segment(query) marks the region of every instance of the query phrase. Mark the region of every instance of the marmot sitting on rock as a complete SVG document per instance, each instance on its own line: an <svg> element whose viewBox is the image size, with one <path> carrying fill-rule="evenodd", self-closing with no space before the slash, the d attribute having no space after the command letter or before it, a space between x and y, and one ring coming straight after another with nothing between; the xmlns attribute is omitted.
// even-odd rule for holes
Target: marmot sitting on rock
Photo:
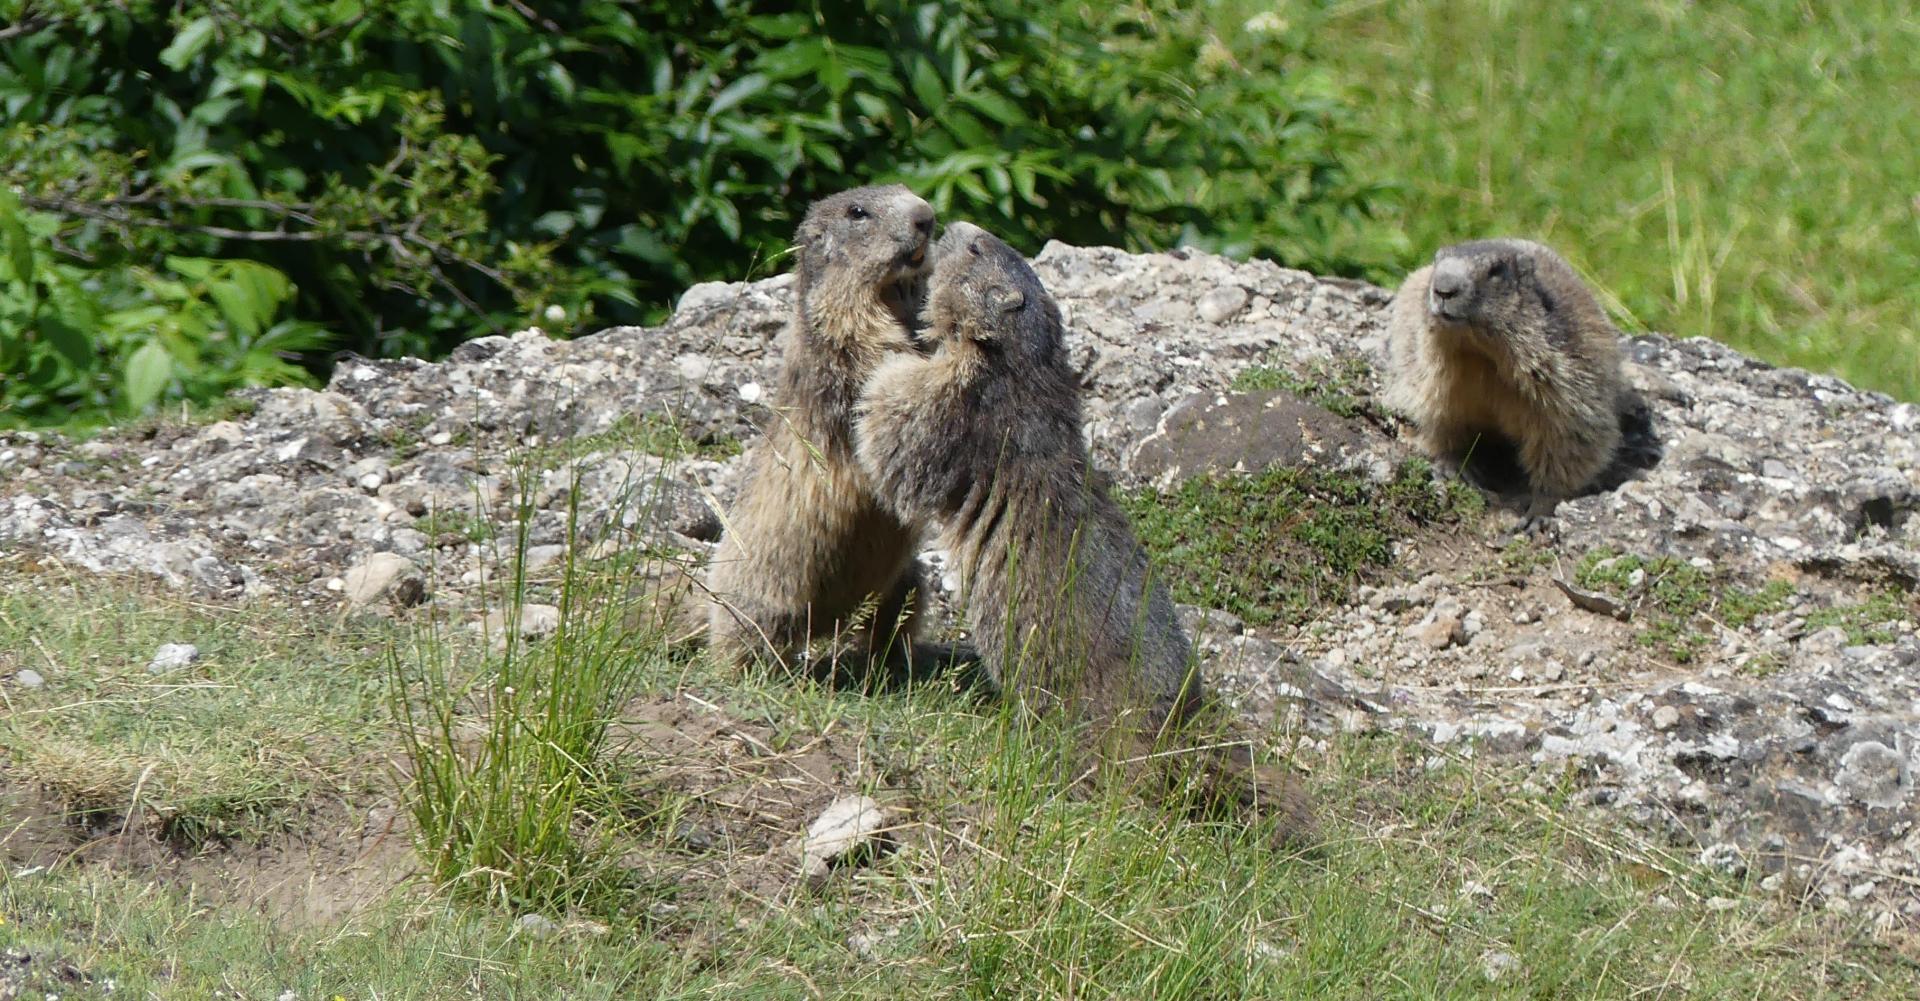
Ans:
<svg viewBox="0 0 1920 1001"><path fill-rule="evenodd" d="M764 438L747 454L745 476L709 570L709 646L721 662L737 664L756 654L788 662L812 640L860 624L859 650L874 658L912 637L922 593L914 530L872 494L854 458L852 420L856 397L871 369L889 353L915 349L911 325L920 307L935 217L930 204L900 185L852 189L812 203L796 235L796 311L788 333L775 417Z"/></svg>
<svg viewBox="0 0 1920 1001"><path fill-rule="evenodd" d="M1565 260L1545 245L1515 238L1467 242L1439 250L1433 264L1410 274L1389 306L1385 374L1387 404L1413 419L1422 447L1437 458L1487 469L1516 464L1530 495L1523 526L1538 527L1563 499L1616 486L1661 458L1648 405L1624 380L1621 338L1589 289Z"/></svg>
<svg viewBox="0 0 1920 1001"><path fill-rule="evenodd" d="M1133 766L1152 767L1173 782L1198 779L1203 803L1238 801L1279 816L1282 836L1301 837L1312 827L1305 795L1282 770L1255 764L1245 743L1194 750L1157 750L1163 738L1212 709L1175 608L1118 506L1094 475L1083 435L1079 380L1066 355L1060 311L1032 269L1016 251L974 225L954 222L940 242L928 294L926 339L933 354L899 353L877 367L860 400L857 453L875 488L906 519L936 524L963 582L961 600L985 671L999 687L1037 708L1065 703L1091 722L1106 752Z"/></svg>

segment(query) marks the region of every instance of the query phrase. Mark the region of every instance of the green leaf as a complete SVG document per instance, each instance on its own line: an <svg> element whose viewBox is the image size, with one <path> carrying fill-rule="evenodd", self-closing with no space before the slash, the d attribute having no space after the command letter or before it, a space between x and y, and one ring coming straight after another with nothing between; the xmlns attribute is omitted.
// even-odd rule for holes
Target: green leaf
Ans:
<svg viewBox="0 0 1920 1001"><path fill-rule="evenodd" d="M209 259L178 256L169 256L164 259L167 269L192 281L207 281L219 262Z"/></svg>
<svg viewBox="0 0 1920 1001"><path fill-rule="evenodd" d="M150 339L129 358L126 374L126 395L128 408L134 412L142 412L157 399L173 376L173 359L165 347L156 339Z"/></svg>
<svg viewBox="0 0 1920 1001"><path fill-rule="evenodd" d="M177 71L181 70L201 53L212 40L215 28L215 20L210 16L202 16L191 21L178 32L172 42L161 52L159 57L162 63Z"/></svg>
<svg viewBox="0 0 1920 1001"><path fill-rule="evenodd" d="M823 72L829 61L824 43L816 39L802 39L762 52L753 63L755 69L778 81L812 75Z"/></svg>
<svg viewBox="0 0 1920 1001"><path fill-rule="evenodd" d="M707 113L711 116L717 116L766 90L771 81L765 74L751 73L736 80L721 90L709 105Z"/></svg>
<svg viewBox="0 0 1920 1001"><path fill-rule="evenodd" d="M61 317L43 312L36 324L42 338L75 371L81 373L91 372L94 367L94 356L93 347L84 332L72 326Z"/></svg>
<svg viewBox="0 0 1920 1001"><path fill-rule="evenodd" d="M1012 101L1000 94L982 90L969 90L957 94L956 97L981 114L1005 126L1015 127L1025 124L1026 116Z"/></svg>
<svg viewBox="0 0 1920 1001"><path fill-rule="evenodd" d="M812 22L804 15L797 12L775 15L762 15L749 18L746 22L747 29L765 38L774 39L791 39L803 36L812 29Z"/></svg>
<svg viewBox="0 0 1920 1001"><path fill-rule="evenodd" d="M34 258L30 238L23 219L23 209L16 195L0 186L0 235L4 236L6 245L5 249L14 278L31 289L34 281Z"/></svg>
<svg viewBox="0 0 1920 1001"><path fill-rule="evenodd" d="M916 98L929 114L938 111L944 102L946 95L938 73L930 61L922 57L914 59L910 75L910 81Z"/></svg>

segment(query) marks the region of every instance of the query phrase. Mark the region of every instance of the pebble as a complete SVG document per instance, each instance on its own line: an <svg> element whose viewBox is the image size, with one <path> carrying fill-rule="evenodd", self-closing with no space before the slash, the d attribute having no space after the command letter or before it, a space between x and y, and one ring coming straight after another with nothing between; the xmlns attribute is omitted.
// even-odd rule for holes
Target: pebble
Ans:
<svg viewBox="0 0 1920 1001"><path fill-rule="evenodd" d="M541 603L523 603L519 610L518 630L522 639L542 639L558 631L561 623L561 611L557 606ZM508 610L496 609L487 613L475 626L496 646L504 646L509 619Z"/></svg>
<svg viewBox="0 0 1920 1001"><path fill-rule="evenodd" d="M1511 953L1503 950L1488 950L1480 956L1480 969L1485 979L1491 982L1496 982L1506 978L1518 971L1520 967L1519 959Z"/></svg>
<svg viewBox="0 0 1920 1001"><path fill-rule="evenodd" d="M515 920L515 926L520 932L535 938L545 939L553 936L560 931L560 926L550 918L537 913L527 913Z"/></svg>
<svg viewBox="0 0 1920 1001"><path fill-rule="evenodd" d="M810 826L800 844L802 874L810 878L824 876L830 866L865 855L884 830L887 822L887 812L877 801L863 795L838 798L826 807Z"/></svg>
<svg viewBox="0 0 1920 1001"><path fill-rule="evenodd" d="M1435 615L1413 627L1412 632L1413 638L1425 647L1436 650L1442 650L1462 642L1467 635L1461 618L1449 613Z"/></svg>
<svg viewBox="0 0 1920 1001"><path fill-rule="evenodd" d="M426 599L425 578L413 562L393 552L374 553L364 562L348 570L341 579L341 587L349 607L356 608L364 607L382 598L390 598L398 605L417 605Z"/></svg>
<svg viewBox="0 0 1920 1001"><path fill-rule="evenodd" d="M1242 310L1248 302L1249 294L1245 289L1237 285L1229 285L1219 287L1203 295L1197 304L1197 311L1201 319L1212 324L1220 324Z"/></svg>
<svg viewBox="0 0 1920 1001"><path fill-rule="evenodd" d="M197 661L201 655L200 650L194 644L177 644L169 643L159 647L147 665L147 671L151 674L160 674L185 667Z"/></svg>
<svg viewBox="0 0 1920 1001"><path fill-rule="evenodd" d="M42 687L45 682L43 676L33 669L22 669L14 674L14 682L23 688L34 689Z"/></svg>

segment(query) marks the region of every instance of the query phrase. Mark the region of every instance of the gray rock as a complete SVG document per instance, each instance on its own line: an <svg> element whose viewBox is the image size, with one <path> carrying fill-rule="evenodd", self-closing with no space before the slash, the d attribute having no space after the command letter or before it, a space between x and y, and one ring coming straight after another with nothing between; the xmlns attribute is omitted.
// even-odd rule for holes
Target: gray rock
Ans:
<svg viewBox="0 0 1920 1001"><path fill-rule="evenodd" d="M537 913L526 913L514 921L517 932L539 939L550 938L560 933L562 927L551 919Z"/></svg>
<svg viewBox="0 0 1920 1001"><path fill-rule="evenodd" d="M1196 304L1196 312L1203 321L1213 324L1220 324L1245 308L1249 298L1247 290L1237 285L1228 285L1217 288L1201 297Z"/></svg>
<svg viewBox="0 0 1920 1001"><path fill-rule="evenodd" d="M163 644L158 648L147 666L148 674L160 674L183 668L197 661L201 656L199 648L192 644Z"/></svg>
<svg viewBox="0 0 1920 1001"><path fill-rule="evenodd" d="M1307 464L1338 464L1362 446L1365 437L1352 424L1283 390L1247 393L1198 394L1186 397L1172 407L1161 421L1159 430L1142 441L1134 451L1129 466L1138 477L1155 480L1181 480L1200 475L1234 472L1258 473L1274 467Z"/></svg>
<svg viewBox="0 0 1920 1001"><path fill-rule="evenodd" d="M24 668L17 671L13 677L14 682L23 688L34 689L42 687L45 683L44 677L34 669Z"/></svg>
<svg viewBox="0 0 1920 1001"><path fill-rule="evenodd" d="M1436 611L1411 629L1409 634L1419 644L1432 650L1443 650L1464 642L1468 636L1462 618L1452 611Z"/></svg>
<svg viewBox="0 0 1920 1001"><path fill-rule="evenodd" d="M561 611L557 606L539 603L525 603L519 607L518 630L520 638L532 640L544 638L558 631L561 623ZM502 608L488 612L476 626L497 646L505 645L510 621L509 613Z"/></svg>
<svg viewBox="0 0 1920 1001"><path fill-rule="evenodd" d="M825 874L832 865L852 862L869 855L877 842L883 839L887 821L887 811L869 796L844 796L828 805L810 826L799 846L802 873L811 879Z"/></svg>
<svg viewBox="0 0 1920 1001"><path fill-rule="evenodd" d="M400 606L419 604L426 599L426 582L418 567L411 561L394 553L374 553L365 561L348 570L342 579L342 590L349 608L362 608L385 598Z"/></svg>
<svg viewBox="0 0 1920 1001"><path fill-rule="evenodd" d="M1835 784L1860 801L1871 807L1897 810L1905 804L1912 787L1906 757L1879 741L1865 740L1851 746L1840 758L1840 768L1834 779Z"/></svg>

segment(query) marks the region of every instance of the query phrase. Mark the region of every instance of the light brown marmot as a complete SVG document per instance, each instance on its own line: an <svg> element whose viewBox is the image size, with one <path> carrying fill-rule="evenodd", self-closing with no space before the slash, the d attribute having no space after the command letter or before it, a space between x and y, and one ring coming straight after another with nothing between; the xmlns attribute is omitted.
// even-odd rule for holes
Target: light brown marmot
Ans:
<svg viewBox="0 0 1920 1001"><path fill-rule="evenodd" d="M935 525L963 581L961 600L984 671L1000 688L1036 708L1066 704L1092 724L1090 736L1105 755L1179 783L1195 781L1204 804L1243 803L1277 818L1282 837L1302 838L1313 826L1304 793L1283 770L1255 763L1246 742L1168 747L1168 740L1192 735L1200 716L1223 716L1209 698L1168 592L1155 575L1127 519L1092 468L1083 433L1079 378L1067 358L1059 309L1027 262L1001 240L968 223L953 223L940 242L928 294L925 339L933 354L895 354L876 369L860 400L858 456L877 492L907 520Z"/></svg>
<svg viewBox="0 0 1920 1001"><path fill-rule="evenodd" d="M1537 527L1566 498L1616 485L1660 457L1649 410L1623 376L1621 338L1586 285L1566 261L1545 245L1514 238L1462 243L1438 250L1433 264L1409 274L1389 307L1385 374L1387 404L1413 420L1420 445L1433 456L1452 463L1468 462L1478 453L1511 453L1530 495L1523 524Z"/></svg>
<svg viewBox="0 0 1920 1001"><path fill-rule="evenodd" d="M784 366L767 435L748 452L741 490L724 522L724 534L706 578L711 598L707 643L718 660L736 665L758 655L789 665L811 640L856 626L855 651L877 659L913 636L921 589L915 530L873 496L853 451L853 404L866 377L887 353L914 350L912 323L919 308L935 219L931 205L904 187L891 185L851 189L812 203L796 235L796 310L786 338Z"/></svg>

